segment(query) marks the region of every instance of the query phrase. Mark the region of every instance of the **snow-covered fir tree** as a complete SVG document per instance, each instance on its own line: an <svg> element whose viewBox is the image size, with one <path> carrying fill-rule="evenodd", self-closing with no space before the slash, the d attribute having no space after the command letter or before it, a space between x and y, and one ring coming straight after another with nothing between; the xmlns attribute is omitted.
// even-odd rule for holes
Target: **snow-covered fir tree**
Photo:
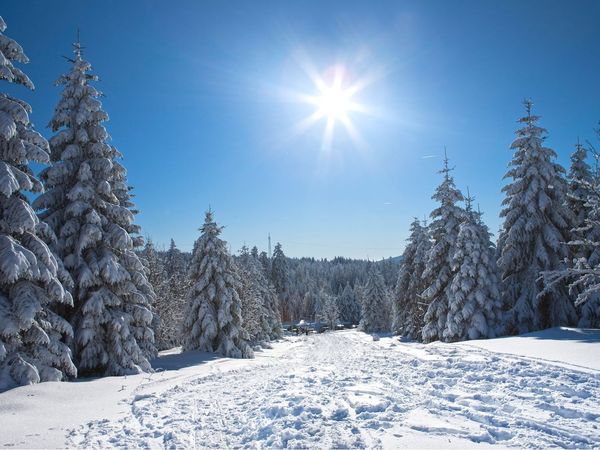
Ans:
<svg viewBox="0 0 600 450"><path fill-rule="evenodd" d="M571 155L571 163L567 177L568 187L566 200L568 207L572 213L572 226L570 238L570 247L572 257L577 258L583 256L588 257L589 254L584 243L587 233L585 222L586 218L590 216L590 209L588 201L593 195L594 180L591 168L587 161L588 153L587 149L579 143L577 143L574 151Z"/></svg>
<svg viewBox="0 0 600 450"><path fill-rule="evenodd" d="M354 291L350 285L350 283L346 283L344 289L338 299L339 320L344 323L353 324L358 324L360 320L360 306Z"/></svg>
<svg viewBox="0 0 600 450"><path fill-rule="evenodd" d="M247 341L248 337L242 325L241 301L239 295L238 277L233 259L227 250L226 242L220 239L221 228L213 221L213 214L210 210L206 213L205 222L201 229L202 234L195 243L189 273L191 287L187 299L182 327L183 350L197 350L218 353L228 357L253 357L253 353Z"/></svg>
<svg viewBox="0 0 600 450"><path fill-rule="evenodd" d="M587 200L583 203L584 213L583 223L572 231L572 241L568 243L577 250L573 251L574 256L569 267L559 270L543 272L546 289L551 291L556 284L568 283L570 295L574 298L578 314L578 326L586 328L600 328L600 177L598 160L600 156L593 147L589 147L596 160L595 169L591 174L591 181L586 181L584 177L580 177L581 182L579 198L587 195ZM597 132L600 139L600 128ZM571 188L570 193L574 192Z"/></svg>
<svg viewBox="0 0 600 450"><path fill-rule="evenodd" d="M415 218L411 225L408 243L402 255L402 261L393 300L393 309L392 332L397 335L409 337L411 339L420 339L426 305L421 297L422 292L426 289L425 281L422 276L427 260L427 253L431 246L428 229L422 225L419 219Z"/></svg>
<svg viewBox="0 0 600 450"><path fill-rule="evenodd" d="M162 296L157 296L156 308L161 320L161 328L162 332L159 337L159 348L170 348L176 346L181 345L181 338L180 331L183 318L183 313L190 284L188 278L186 266L186 258L187 254L183 254L177 247L173 239L171 238L169 248L164 254L164 260L163 264L165 281L163 287Z"/></svg>
<svg viewBox="0 0 600 450"><path fill-rule="evenodd" d="M271 276L271 264L270 259L266 252L265 251L261 251L259 255L259 261L260 261L263 268L264 273L269 277Z"/></svg>
<svg viewBox="0 0 600 450"><path fill-rule="evenodd" d="M432 198L441 204L430 214L432 221L429 227L432 245L427 254L425 270L423 274L426 288L421 295L422 299L428 306L423 320L422 337L423 342L430 342L442 339L449 307L449 294L450 284L456 272L452 265L452 257L454 253L460 224L464 219L465 211L456 204L464 199L462 193L456 187L448 165L448 159L446 155L444 162L444 168L439 172L443 174L443 180Z"/></svg>
<svg viewBox="0 0 600 450"><path fill-rule="evenodd" d="M273 284L278 295L281 312L282 320L287 321L294 319L291 315L290 304L288 301L289 277L287 259L282 249L282 245L278 242L275 246L272 259L271 257L271 268L270 277Z"/></svg>
<svg viewBox="0 0 600 450"><path fill-rule="evenodd" d="M378 268L373 264L369 269L367 282L364 287L360 290L361 308L361 318L359 328L366 333L389 331L390 325L389 294L382 275Z"/></svg>
<svg viewBox="0 0 600 450"><path fill-rule="evenodd" d="M248 333L250 342L257 343L267 341L281 337L282 331L280 316L277 297L273 286L263 273L262 266L258 258L252 255L244 245L237 260L240 278L240 296L242 304L242 310L243 326Z"/></svg>
<svg viewBox="0 0 600 450"><path fill-rule="evenodd" d="M70 71L58 79L57 84L64 87L50 125L55 134L50 141L52 164L40 174L48 190L36 200L34 205L40 212L40 217L48 224L58 237L56 249L75 282L73 293L75 307L71 319L75 332L75 357L80 372L118 375L151 370L149 359L155 355L154 336L151 326L154 318L150 308L155 295L146 277L144 266L134 250L140 243L137 234L140 230L134 223L134 214L124 170L117 160L122 155L107 142L109 137L102 123L109 119L98 98L101 94L90 84L98 78L90 73L91 65L81 57L81 46L76 42Z"/></svg>
<svg viewBox="0 0 600 450"><path fill-rule="evenodd" d="M448 292L449 306L446 322L446 326L443 332L442 339L447 342L495 337L502 317L502 305L499 287L498 270L495 258L496 254L494 245L491 240L489 231L481 218L481 213L475 213L471 206L471 198L467 196L467 204L465 217L459 228L455 249L451 259L452 269L455 273Z"/></svg>
<svg viewBox="0 0 600 450"><path fill-rule="evenodd" d="M336 298L331 295L321 292L319 298L320 296L320 302L319 321L324 323L328 326L330 330L335 330L337 322L339 318L339 311L337 303Z"/></svg>
<svg viewBox="0 0 600 450"><path fill-rule="evenodd" d="M247 259L247 255L242 254L236 262L236 275L238 275L237 286L240 299L242 324L247 336L249 343L254 344L260 343L268 340L268 336L267 331L263 325L263 318L262 299L253 278L252 267L240 260Z"/></svg>
<svg viewBox="0 0 600 450"><path fill-rule="evenodd" d="M316 321L317 295L314 287L310 287L305 293L302 299L302 312L300 316L301 319L310 320Z"/></svg>
<svg viewBox="0 0 600 450"><path fill-rule="evenodd" d="M153 307L155 325L154 325L156 345L159 350L169 349L179 345L179 329L181 321L180 316L175 316L175 308L171 303L168 293L167 276L166 271L160 256L151 239L147 239L141 255L147 270L147 277L154 290L156 297Z"/></svg>
<svg viewBox="0 0 600 450"><path fill-rule="evenodd" d="M522 333L552 326L573 324L575 320L575 311L565 286L558 283L554 285L552 291L544 290L540 276L543 271L561 270L564 266L564 260L568 255L567 245L572 217L566 205L566 185L563 168L555 162L556 153L544 145L546 130L537 126L538 116L532 114L532 101L525 100L526 115L518 121L524 126L516 132L517 137L511 145L514 155L506 176L510 181L503 189L506 195L501 214L504 220L498 242L499 252L498 266L501 272L501 288L504 305L508 310L507 332Z"/></svg>
<svg viewBox="0 0 600 450"><path fill-rule="evenodd" d="M72 361L71 352L64 340L72 338L72 327L56 313L57 307L72 305L72 297L65 287L70 287L69 278L65 273L61 273L62 265L51 252L46 242L52 242L54 235L47 226L39 221L28 201L25 192L42 192L42 186L29 167L30 161L45 164L49 162L49 143L34 130L29 118L31 107L25 102L0 92L0 391L16 386L46 381L57 381L76 376L76 369ZM28 59L18 43L4 34L6 24L0 16L0 79L34 89L33 82L13 63L27 63Z"/></svg>

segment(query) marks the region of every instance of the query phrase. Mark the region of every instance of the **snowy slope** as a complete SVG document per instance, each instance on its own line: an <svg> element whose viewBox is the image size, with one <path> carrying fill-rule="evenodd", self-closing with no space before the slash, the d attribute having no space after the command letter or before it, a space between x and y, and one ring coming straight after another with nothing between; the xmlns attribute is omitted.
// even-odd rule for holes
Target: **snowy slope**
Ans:
<svg viewBox="0 0 600 450"><path fill-rule="evenodd" d="M545 344L547 353L514 355L517 345L504 338L496 351L479 342L467 344L428 344L401 343L395 338L385 337L377 341L360 332L347 331L299 337L275 344L273 349L258 353L255 360L232 360L199 353L162 355L154 364L162 370L151 375L117 377L71 383L52 383L23 387L0 395L0 447L166 447L312 447L461 448L486 446L575 447L600 447L600 372L592 366L580 371L571 355L586 352L589 360L598 361L600 331L572 331L586 334L584 339L555 340L566 336L558 329L522 338ZM562 359L558 365L545 359Z"/></svg>

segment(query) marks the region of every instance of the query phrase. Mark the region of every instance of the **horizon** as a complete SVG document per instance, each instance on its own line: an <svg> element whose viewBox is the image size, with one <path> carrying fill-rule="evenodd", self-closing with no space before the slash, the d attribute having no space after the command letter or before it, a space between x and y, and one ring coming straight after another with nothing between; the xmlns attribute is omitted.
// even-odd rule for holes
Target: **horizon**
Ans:
<svg viewBox="0 0 600 450"><path fill-rule="evenodd" d="M245 244L267 251L267 234L291 257L378 259L401 256L412 218L428 216L436 203L430 198L439 182L445 146L457 187L474 195L489 229L497 237L503 177L513 153L509 148L523 110L522 98L532 97L541 126L549 130L546 144L558 153L558 162L566 168L577 139L590 141L600 118L600 92L596 79L600 69L599 2L583 1L570 5L555 1L486 3L472 2L383 2L374 6L358 2L348 8L344 2L292 4L262 3L201 4L190 1L179 2L177 7L156 1L109 2L83 5L74 0L55 2L7 0L2 10L8 35L22 45L31 62L21 67L37 86L34 93L15 85L6 90L33 105L32 121L45 137L53 135L46 126L61 92L52 82L69 68L62 56L69 56L79 27L85 57L101 80L94 85L107 96L101 100L111 119L105 124L114 144L122 153L138 210L137 222L158 248L167 247L171 237L182 251L190 251L210 204L234 255ZM339 75L351 86L360 84L352 98L342 89L328 91L324 102L314 78L333 84ZM315 97L322 114L309 123L304 121L315 114ZM335 107L342 101L347 112ZM334 124L328 138L327 126Z"/></svg>

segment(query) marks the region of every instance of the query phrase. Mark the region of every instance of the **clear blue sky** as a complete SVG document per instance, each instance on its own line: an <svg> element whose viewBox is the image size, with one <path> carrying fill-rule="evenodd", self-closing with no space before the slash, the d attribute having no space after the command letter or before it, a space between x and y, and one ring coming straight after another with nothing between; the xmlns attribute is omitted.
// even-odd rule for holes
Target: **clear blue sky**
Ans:
<svg viewBox="0 0 600 450"><path fill-rule="evenodd" d="M245 242L265 249L267 232L292 256L381 258L401 254L412 217L428 214L435 205L430 198L440 179L437 170L446 144L458 187L470 186L492 231L498 230L502 178L511 155L509 148L525 96L532 97L561 162L565 164L577 138L590 139L600 116L600 2L596 0L561 1L392 1L388 2L316 1L312 2L107 0L99 2L76 0L3 0L0 12L9 26L5 34L21 42L32 62L24 68L36 85L36 93L15 90L34 107L33 120L44 134L60 92L52 82L69 67L61 55L68 55L78 26L86 56L101 79L98 87L106 94L103 103L112 120L106 125L125 162L141 214L137 217L145 233L164 246L172 236L181 248L190 250L210 203L234 252ZM337 126L330 151L322 151L323 120L299 135L291 130L314 109L281 94L287 88L311 94L316 90L297 59L302 51L320 72L341 63L356 80L376 71L380 76L355 97L378 114L351 114L352 122L363 138L359 145Z"/></svg>

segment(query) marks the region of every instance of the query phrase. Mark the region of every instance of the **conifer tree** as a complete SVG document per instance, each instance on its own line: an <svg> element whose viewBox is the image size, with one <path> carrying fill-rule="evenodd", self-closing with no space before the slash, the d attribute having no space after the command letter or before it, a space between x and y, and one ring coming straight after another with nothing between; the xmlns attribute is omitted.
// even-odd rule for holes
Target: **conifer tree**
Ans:
<svg viewBox="0 0 600 450"><path fill-rule="evenodd" d="M508 332L522 333L552 326L573 324L575 318L575 310L564 285L555 284L552 291L543 289L543 283L540 279L542 272L564 269L564 260L568 255L567 244L572 217L566 205L566 186L563 167L554 162L556 155L554 151L544 145L546 130L536 125L539 117L532 114L532 101L525 100L526 115L518 121L524 126L517 131L517 137L510 147L514 150L514 156L505 178L512 179L503 189L506 195L501 214L504 220L498 244L500 254L498 263L501 273L501 288L504 305L508 310Z"/></svg>
<svg viewBox="0 0 600 450"><path fill-rule="evenodd" d="M588 216L588 209L585 204L591 195L590 188L593 182L593 178L591 168L587 161L588 153L586 148L578 142L575 147L575 151L571 155L570 159L571 163L567 177L568 185L568 189L566 201L573 214L573 224L574 228L578 228L582 226L586 217Z"/></svg>
<svg viewBox="0 0 600 450"><path fill-rule="evenodd" d="M445 327L442 338L446 342L495 337L502 315L502 306L499 287L498 271L495 259L495 249L488 229L481 219L481 213L475 213L471 207L472 198L468 197L465 217L459 228L455 249L451 259L452 269L455 273L448 292L449 300L449 308Z"/></svg>
<svg viewBox="0 0 600 450"><path fill-rule="evenodd" d="M144 249L141 253L147 270L147 276L148 280L152 286L156 296L153 310L155 322L154 328L156 337L156 345L159 350L164 350L172 348L180 344L180 340L179 335L182 311L172 303L168 293L167 277L164 265L152 241L147 238Z"/></svg>
<svg viewBox="0 0 600 450"><path fill-rule="evenodd" d="M261 342L281 338L281 323L277 301L277 297L273 286L263 273L261 263L243 246L238 262L240 281L240 296L242 304L242 315L244 327L248 334L251 342Z"/></svg>
<svg viewBox="0 0 600 450"><path fill-rule="evenodd" d="M271 260L271 268L270 277L273 284L278 295L282 318L285 322L294 319L291 315L291 310L288 297L289 285L289 277L287 259L283 251L280 243L278 242L275 246L272 259Z"/></svg>
<svg viewBox="0 0 600 450"><path fill-rule="evenodd" d="M170 347L181 345L181 337L180 332L186 298L190 285L187 272L184 254L178 249L173 239L171 239L169 247L164 256L164 274L165 278L164 295L163 299L159 299L160 307L161 320L166 321L165 328L165 333L163 342Z"/></svg>
<svg viewBox="0 0 600 450"><path fill-rule="evenodd" d="M109 119L98 98L101 94L90 84L98 78L90 73L91 65L82 58L81 46L78 41L74 46L74 57L70 71L58 79L57 84L64 88L50 125L55 134L50 141L52 165L42 172L41 177L48 190L33 203L41 217L57 235L56 249L75 283L73 294L75 307L71 319L75 332L75 356L80 372L110 375L118 375L151 370L149 359L155 355L154 336L151 326L153 319L151 308L155 295L145 275L145 269L134 249L140 245L139 229L134 223L134 212L124 169L117 161L122 155L107 142L109 138L103 123Z"/></svg>
<svg viewBox="0 0 600 450"><path fill-rule="evenodd" d="M351 287L349 283L346 283L344 289L338 299L338 304L339 318L343 323L356 324L360 321L360 307L354 291Z"/></svg>
<svg viewBox="0 0 600 450"><path fill-rule="evenodd" d="M390 327L389 314L390 316L388 294L383 277L375 265L372 264L369 270L367 282L364 287L360 290L361 300L361 320L359 326L361 330L367 333L388 331Z"/></svg>
<svg viewBox="0 0 600 450"><path fill-rule="evenodd" d="M427 227L422 226L419 219L415 218L411 225L410 234L407 245L404 251L393 302L393 311L392 332L397 335L409 337L411 339L420 339L426 307L421 295L426 288L425 281L421 276L425 270L427 258L427 253L431 247L431 244Z"/></svg>
<svg viewBox="0 0 600 450"><path fill-rule="evenodd" d="M316 320L316 314L315 316L317 300L315 292L315 288L311 285L306 291L302 299L302 319L307 319Z"/></svg>
<svg viewBox="0 0 600 450"><path fill-rule="evenodd" d="M600 328L600 174L598 168L598 154L590 143L590 149L596 160L595 170L591 174L591 181L586 181L585 176L573 176L569 181L580 179L579 195L573 197L579 198L587 196L587 200L583 203L584 213L583 223L572 231L572 241L568 243L576 249L569 267L559 270L543 272L545 290L553 290L555 286L567 282L569 287L569 292L574 298L579 317L578 326L586 328ZM585 174L585 170L578 170L579 174ZM569 194L573 194L575 189L571 189ZM600 128L597 132L600 138Z"/></svg>
<svg viewBox="0 0 600 450"><path fill-rule="evenodd" d="M25 192L42 192L42 184L33 174L29 164L35 162L45 164L49 162L49 143L35 130L29 119L31 108L27 103L0 92L0 391L16 386L46 381L57 381L76 376L76 369L72 361L71 352L64 340L72 338L72 327L55 312L61 306L72 306L72 297L66 289L70 287L70 279L62 270L62 264L53 254L45 242L52 242L54 235L47 226L39 221L28 201ZM28 59L17 42L3 34L7 26L0 16L0 79L34 89L33 83L14 63L28 63Z"/></svg>
<svg viewBox="0 0 600 450"><path fill-rule="evenodd" d="M422 338L424 342L430 342L441 339L445 328L449 305L449 292L450 284L456 272L452 266L452 257L454 253L460 224L464 218L464 210L457 203L464 200L462 193L457 189L451 176L447 157L445 157L444 168L440 171L444 178L432 198L441 204L431 214L432 222L429 227L432 242L432 246L427 253L427 261L423 276L426 288L422 294L422 299L427 305L422 332Z"/></svg>
<svg viewBox="0 0 600 450"><path fill-rule="evenodd" d="M328 326L330 330L335 330L339 316L339 311L336 299L332 296L322 291L320 294L320 302L321 306L320 311L319 320L323 322Z"/></svg>
<svg viewBox="0 0 600 450"><path fill-rule="evenodd" d="M259 255L259 261L260 261L263 268L264 273L270 278L271 276L271 263L269 257L265 251L261 251Z"/></svg>
<svg viewBox="0 0 600 450"><path fill-rule="evenodd" d="M571 165L567 177L568 185L567 198L566 196L567 205L572 214L572 227L570 235L570 244L569 248L573 258L588 257L591 255L586 251L586 246L584 242L589 231L585 225L586 218L590 216L589 200L593 195L593 188L594 184L593 175L590 167L586 160L588 155L587 149L578 142L575 149L571 156Z"/></svg>
<svg viewBox="0 0 600 450"><path fill-rule="evenodd" d="M226 242L219 238L222 229L213 221L213 213L209 210L206 214L204 225L201 229L202 234L195 243L189 273L189 277L192 282L186 305L182 327L183 350L196 350L218 353L228 357L241 358L253 357L253 353L247 341L248 337L242 325L241 301L239 295L238 277L233 259L227 251Z"/></svg>

